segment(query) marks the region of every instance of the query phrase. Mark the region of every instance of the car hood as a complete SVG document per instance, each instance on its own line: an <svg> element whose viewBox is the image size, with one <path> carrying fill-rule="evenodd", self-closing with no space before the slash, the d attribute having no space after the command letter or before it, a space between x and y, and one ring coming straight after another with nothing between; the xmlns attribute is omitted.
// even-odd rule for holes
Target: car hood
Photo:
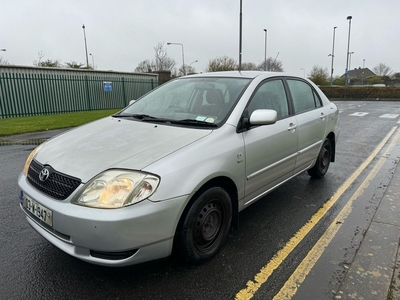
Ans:
<svg viewBox="0 0 400 300"><path fill-rule="evenodd" d="M104 119L73 129L46 142L34 158L42 164L51 166L58 171L79 178L85 182L106 169L119 168L139 170L177 150L209 134L212 130L178 127L108 117Z"/></svg>

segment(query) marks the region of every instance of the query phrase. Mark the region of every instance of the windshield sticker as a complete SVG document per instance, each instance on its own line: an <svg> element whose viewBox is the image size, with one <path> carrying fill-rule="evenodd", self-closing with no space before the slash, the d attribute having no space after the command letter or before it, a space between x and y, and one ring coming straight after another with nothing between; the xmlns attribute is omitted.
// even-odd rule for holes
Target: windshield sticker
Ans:
<svg viewBox="0 0 400 300"><path fill-rule="evenodd" d="M200 121L204 121L208 118L207 117L199 116L195 118L197 119L195 120Z"/></svg>
<svg viewBox="0 0 400 300"><path fill-rule="evenodd" d="M210 123L214 123L215 119L213 118L208 118L204 121Z"/></svg>

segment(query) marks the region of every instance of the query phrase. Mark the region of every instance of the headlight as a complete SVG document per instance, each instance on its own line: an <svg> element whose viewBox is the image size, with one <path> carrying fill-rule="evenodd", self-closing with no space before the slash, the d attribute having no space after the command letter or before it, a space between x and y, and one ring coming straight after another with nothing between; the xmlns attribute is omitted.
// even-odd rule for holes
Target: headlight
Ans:
<svg viewBox="0 0 400 300"><path fill-rule="evenodd" d="M78 193L77 198L73 199L70 203L96 208L119 208L131 205L141 201L149 197L154 193L158 186L160 179L156 176L146 173L136 171L118 170L109 170L100 174L88 182L83 189L81 193Z"/></svg>
<svg viewBox="0 0 400 300"><path fill-rule="evenodd" d="M27 176L29 168L30 165L35 156L40 149L45 143L42 143L31 152L26 161L24 166L23 173L26 177Z"/></svg>

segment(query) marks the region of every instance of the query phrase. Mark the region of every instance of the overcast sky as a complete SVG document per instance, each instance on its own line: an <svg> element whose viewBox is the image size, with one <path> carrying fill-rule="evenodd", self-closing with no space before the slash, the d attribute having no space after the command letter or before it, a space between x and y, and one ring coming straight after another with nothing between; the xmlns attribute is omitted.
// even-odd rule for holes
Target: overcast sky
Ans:
<svg viewBox="0 0 400 300"><path fill-rule="evenodd" d="M85 24L90 65L93 57L96 70L133 71L140 62L146 59L154 59L154 47L160 42L164 42L168 55L176 61L178 66L182 65L182 47L175 45L167 46L167 42L183 43L185 64L191 64L199 73L205 70L209 60L226 55L239 61L239 22L240 0L125 0L100 1L90 0L0 0L0 49L6 48L6 52L0 52L0 56L11 64L32 66L34 60L38 60L38 52L43 51L45 59L59 60L63 63L74 61L86 64L85 48L82 25ZM350 41L351 69L365 66L372 70L377 64L384 63L396 72L400 72L400 0L282 0L278 1L260 0L243 0L243 25L242 62L261 63L264 59L265 33L263 29L267 29L267 56L282 60L284 71L300 75L307 74L315 64L330 70L333 39L333 28L337 25L335 43L334 75L341 75L345 72L349 23L346 16L352 16Z"/></svg>

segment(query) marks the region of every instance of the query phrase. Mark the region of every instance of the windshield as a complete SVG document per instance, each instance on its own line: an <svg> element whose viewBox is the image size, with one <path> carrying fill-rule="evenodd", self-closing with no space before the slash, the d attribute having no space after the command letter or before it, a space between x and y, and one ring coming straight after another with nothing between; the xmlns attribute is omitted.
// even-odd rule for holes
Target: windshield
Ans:
<svg viewBox="0 0 400 300"><path fill-rule="evenodd" d="M116 117L131 116L142 121L157 122L165 122L172 121L171 124L178 124L192 126L202 123L214 126L219 125L228 115L236 101L250 81L250 79L244 78L238 78L204 77L202 78L180 78L167 83L152 91L119 113Z"/></svg>

